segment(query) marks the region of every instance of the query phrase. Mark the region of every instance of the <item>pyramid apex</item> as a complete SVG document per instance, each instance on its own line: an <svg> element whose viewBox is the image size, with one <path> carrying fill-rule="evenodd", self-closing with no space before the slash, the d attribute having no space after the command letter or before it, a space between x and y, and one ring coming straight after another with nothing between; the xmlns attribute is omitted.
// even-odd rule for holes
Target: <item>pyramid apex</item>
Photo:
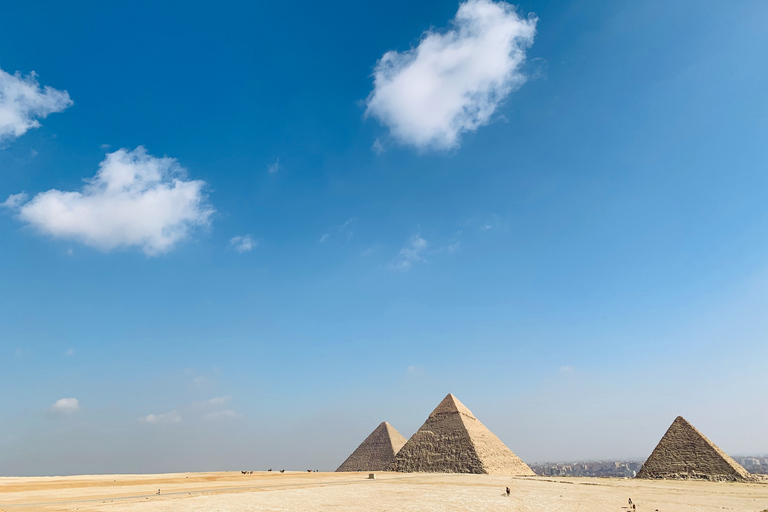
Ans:
<svg viewBox="0 0 768 512"><path fill-rule="evenodd" d="M677 416L673 422L672 425L681 425L696 430L694 426L682 416Z"/></svg>
<svg viewBox="0 0 768 512"><path fill-rule="evenodd" d="M450 392L431 413L430 417L440 414L453 413L460 413L470 417L475 418L471 411L460 401L452 394Z"/></svg>
<svg viewBox="0 0 768 512"><path fill-rule="evenodd" d="M398 431L389 423L385 421L379 425L379 428L383 428L387 430L390 434L390 436L393 432L396 433L398 434L396 435L400 435Z"/></svg>

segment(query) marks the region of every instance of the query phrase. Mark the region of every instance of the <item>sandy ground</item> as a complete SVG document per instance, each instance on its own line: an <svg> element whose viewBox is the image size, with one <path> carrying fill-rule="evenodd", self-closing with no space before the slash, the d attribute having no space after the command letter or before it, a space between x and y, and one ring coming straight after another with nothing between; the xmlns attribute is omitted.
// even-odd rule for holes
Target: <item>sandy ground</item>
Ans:
<svg viewBox="0 0 768 512"><path fill-rule="evenodd" d="M479 475L450 475L377 473L377 480L368 480L365 473L255 473L247 476L237 472L146 475L100 475L96 476L0 478L0 511L107 511L112 512L219 511L223 512L256 511L306 511L329 510L340 512L351 511L516 511L577 512L627 511L627 499L631 497L640 511L679 512L738 511L758 512L768 510L768 484L742 484L585 478L514 478ZM508 484L512 490L511 498L505 496L504 489Z"/></svg>

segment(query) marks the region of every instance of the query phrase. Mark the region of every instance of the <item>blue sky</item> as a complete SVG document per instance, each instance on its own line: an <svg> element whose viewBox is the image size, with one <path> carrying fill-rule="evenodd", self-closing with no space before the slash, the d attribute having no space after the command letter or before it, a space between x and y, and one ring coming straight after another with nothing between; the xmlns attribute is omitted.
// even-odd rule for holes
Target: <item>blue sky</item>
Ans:
<svg viewBox="0 0 768 512"><path fill-rule="evenodd" d="M0 226L0 474L336 467L379 422L388 421L409 437L448 391L453 393L526 461L647 456L674 417L682 414L729 453L768 452L765 362L768 357L768 154L767 4L760 2L525 2L512 6L487 2L363 2L193 5L169 2L39 4L31 1L4 6L0 29Z"/></svg>

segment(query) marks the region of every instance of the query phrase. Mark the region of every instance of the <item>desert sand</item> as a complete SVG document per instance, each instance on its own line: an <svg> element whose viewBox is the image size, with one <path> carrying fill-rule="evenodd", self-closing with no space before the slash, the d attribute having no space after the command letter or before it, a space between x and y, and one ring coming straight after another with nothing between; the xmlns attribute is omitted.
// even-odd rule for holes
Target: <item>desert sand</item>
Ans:
<svg viewBox="0 0 768 512"><path fill-rule="evenodd" d="M120 511L143 512L178 511L315 511L319 510L348 511L503 511L594 512L627 510L627 499L631 497L640 511L672 512L743 511L756 512L768 509L768 485L759 483L741 483L585 478L508 477L484 475L376 473L376 480L367 480L367 473L345 473L255 472L249 476L237 472L145 475L115 475L48 477L0 477L0 511ZM510 497L503 495L507 485L513 490Z"/></svg>

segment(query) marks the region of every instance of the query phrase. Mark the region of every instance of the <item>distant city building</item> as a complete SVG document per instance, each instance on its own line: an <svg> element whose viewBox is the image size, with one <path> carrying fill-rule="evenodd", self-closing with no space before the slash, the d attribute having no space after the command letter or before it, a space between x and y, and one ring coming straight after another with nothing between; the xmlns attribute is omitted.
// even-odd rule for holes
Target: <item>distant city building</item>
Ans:
<svg viewBox="0 0 768 512"><path fill-rule="evenodd" d="M636 475L637 471L642 465L642 461L637 460L633 461L583 461L556 463L536 464L529 464L536 474L544 476L562 476L566 477L571 476L598 477L632 478Z"/></svg>
<svg viewBox="0 0 768 512"><path fill-rule="evenodd" d="M755 455L751 456L735 456L734 459L752 473L757 474L768 474L768 456L764 455Z"/></svg>
<svg viewBox="0 0 768 512"><path fill-rule="evenodd" d="M634 478L645 461L640 460L618 461L611 460L607 461L569 461L553 463L528 464L537 475L544 476L567 477L601 477L624 478ZM762 455L758 456L737 456L732 458L741 464L753 474L768 474L768 456Z"/></svg>

